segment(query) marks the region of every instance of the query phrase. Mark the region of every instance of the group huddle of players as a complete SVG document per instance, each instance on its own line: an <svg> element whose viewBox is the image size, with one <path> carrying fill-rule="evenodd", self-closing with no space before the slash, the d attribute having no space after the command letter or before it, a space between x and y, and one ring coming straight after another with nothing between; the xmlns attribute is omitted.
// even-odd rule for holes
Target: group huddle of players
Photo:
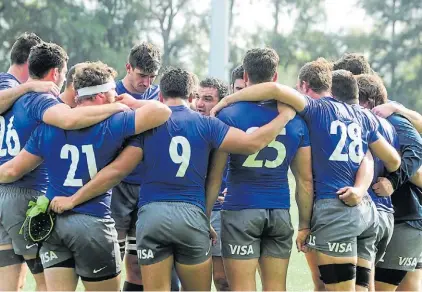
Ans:
<svg viewBox="0 0 422 292"><path fill-rule="evenodd" d="M243 64L232 71L230 87L217 78L210 77L201 81L192 73L179 68L167 68L161 75L159 86L152 84L161 67L160 49L145 41L131 49L126 66L126 77L116 82L116 71L102 62L78 63L67 71L68 55L59 45L44 42L33 33L25 33L16 40L11 50L11 67L0 76L0 290L18 290L23 287L27 266L34 277L38 290L75 290L80 277L87 291L121 290L121 261L125 259L126 273L123 291L162 290L210 290L212 278L217 290L256 290L256 270L261 278L263 290L286 290L286 275L293 244L294 228L291 223L288 172L290 168L296 181L295 196L299 214L296 249L305 252L316 290L367 290L388 291L421 289L422 233L422 116L387 98L387 92L382 81L371 69L365 58L358 54L347 54L333 64L321 58L306 64L299 71L296 89L277 83L279 58L272 48L250 49L244 57ZM49 212L56 213L52 234L41 244L31 244L19 233L30 201L44 194L49 200Z"/></svg>

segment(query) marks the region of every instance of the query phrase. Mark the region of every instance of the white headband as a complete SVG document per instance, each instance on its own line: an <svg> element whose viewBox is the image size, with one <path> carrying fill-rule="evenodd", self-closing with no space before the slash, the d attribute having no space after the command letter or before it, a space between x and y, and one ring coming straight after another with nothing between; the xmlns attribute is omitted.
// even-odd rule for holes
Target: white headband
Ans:
<svg viewBox="0 0 422 292"><path fill-rule="evenodd" d="M85 87L77 90L78 96L85 96L92 95L100 93L110 91L108 90L115 89L116 87L116 85L114 81L112 81L107 83L95 86Z"/></svg>

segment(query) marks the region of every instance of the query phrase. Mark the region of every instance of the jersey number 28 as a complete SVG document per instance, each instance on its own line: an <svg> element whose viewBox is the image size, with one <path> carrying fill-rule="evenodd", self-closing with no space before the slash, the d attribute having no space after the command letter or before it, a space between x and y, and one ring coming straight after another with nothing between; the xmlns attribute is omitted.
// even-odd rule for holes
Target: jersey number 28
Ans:
<svg viewBox="0 0 422 292"><path fill-rule="evenodd" d="M362 149L362 145L361 128L358 124L352 123L346 126L342 121L336 120L331 123L330 132L331 135L337 135L339 128L340 130L340 139L335 149L329 159L331 161L346 161L350 160L355 163L359 163L362 161L364 154ZM342 153L346 143L347 137L353 141L349 145L348 150L346 150L346 153Z"/></svg>

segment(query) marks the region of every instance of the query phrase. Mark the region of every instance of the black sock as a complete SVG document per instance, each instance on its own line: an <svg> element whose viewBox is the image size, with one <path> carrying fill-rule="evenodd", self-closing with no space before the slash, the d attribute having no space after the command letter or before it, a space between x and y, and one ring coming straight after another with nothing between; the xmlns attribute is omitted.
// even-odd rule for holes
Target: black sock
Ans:
<svg viewBox="0 0 422 292"><path fill-rule="evenodd" d="M123 291L142 291L144 290L143 285L139 285L127 282L127 281L124 282Z"/></svg>

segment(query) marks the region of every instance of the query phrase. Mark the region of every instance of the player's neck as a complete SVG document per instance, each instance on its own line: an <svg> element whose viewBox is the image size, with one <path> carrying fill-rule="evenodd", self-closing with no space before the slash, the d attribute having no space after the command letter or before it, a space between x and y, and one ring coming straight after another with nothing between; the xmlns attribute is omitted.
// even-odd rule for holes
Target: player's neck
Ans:
<svg viewBox="0 0 422 292"><path fill-rule="evenodd" d="M319 99L324 97L328 97L332 96L331 93L332 92L326 91L322 91L324 92L317 93L313 92L309 92L308 96L309 95L312 99Z"/></svg>
<svg viewBox="0 0 422 292"><path fill-rule="evenodd" d="M12 75L21 83L23 83L27 81L27 74L25 66L21 65L17 65L15 64L10 66L7 72L8 73Z"/></svg>
<svg viewBox="0 0 422 292"><path fill-rule="evenodd" d="M183 105L188 107L188 103L186 99L178 98L166 98L168 99L163 99L163 103L168 106L179 106Z"/></svg>
<svg viewBox="0 0 422 292"><path fill-rule="evenodd" d="M76 107L76 103L75 100L74 95L73 93L66 89L65 90L60 96L61 99L64 103L72 108Z"/></svg>

